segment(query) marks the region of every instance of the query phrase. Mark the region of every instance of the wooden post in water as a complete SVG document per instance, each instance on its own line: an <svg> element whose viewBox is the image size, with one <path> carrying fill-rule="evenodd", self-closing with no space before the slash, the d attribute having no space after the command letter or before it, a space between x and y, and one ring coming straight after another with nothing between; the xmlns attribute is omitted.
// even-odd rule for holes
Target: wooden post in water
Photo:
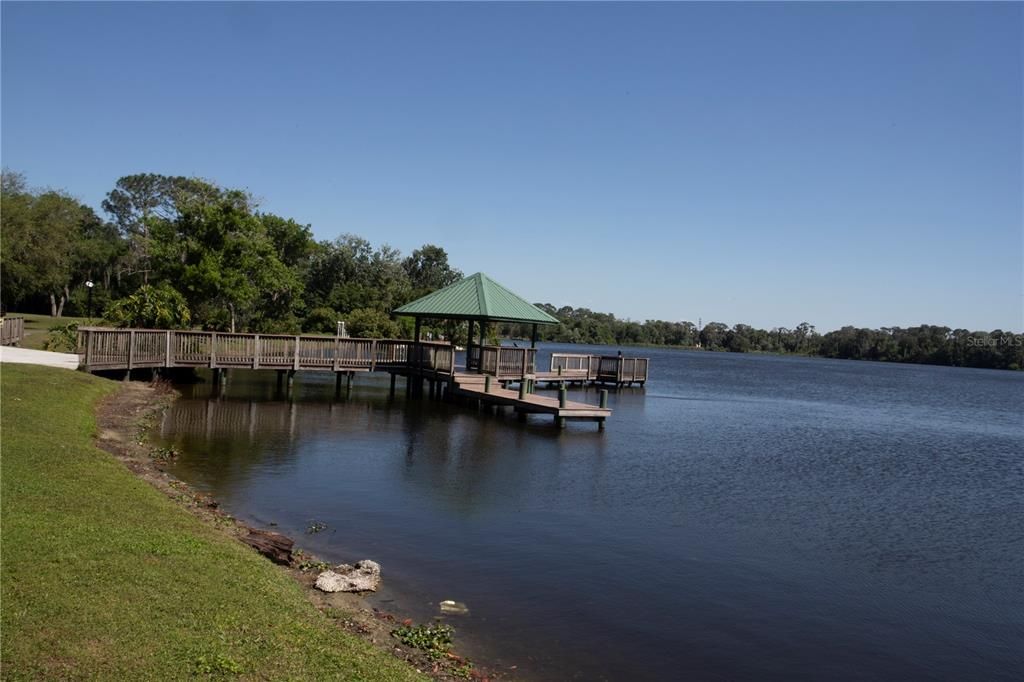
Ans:
<svg viewBox="0 0 1024 682"><path fill-rule="evenodd" d="M335 372L336 377L335 384L335 398L339 398L341 393L341 384L342 374L339 370Z"/></svg>
<svg viewBox="0 0 1024 682"><path fill-rule="evenodd" d="M277 370L277 383L276 387L277 393L281 392L283 388L283 383L285 370Z"/></svg>
<svg viewBox="0 0 1024 682"><path fill-rule="evenodd" d="M601 389L599 395L599 406L603 409L607 409L608 399L608 389ZM605 426L605 420L603 417L598 420L598 429L603 430Z"/></svg>
<svg viewBox="0 0 1024 682"><path fill-rule="evenodd" d="M564 409L567 404L567 390L564 384L562 384L559 391L559 408ZM559 428L565 428L566 424L566 419L563 417L557 417L557 423Z"/></svg>
<svg viewBox="0 0 1024 682"><path fill-rule="evenodd" d="M393 399L395 397L396 381L396 375L393 371L390 375L390 384L389 397Z"/></svg>
<svg viewBox="0 0 1024 682"><path fill-rule="evenodd" d="M352 385L354 377L354 372L351 371L347 373L346 388L346 397L351 397Z"/></svg>
<svg viewBox="0 0 1024 682"><path fill-rule="evenodd" d="M491 376L486 374L485 379L485 393L490 393L491 391Z"/></svg>
<svg viewBox="0 0 1024 682"><path fill-rule="evenodd" d="M527 392L527 379L523 378L520 382L519 387L519 394L518 396L519 400L525 400Z"/></svg>

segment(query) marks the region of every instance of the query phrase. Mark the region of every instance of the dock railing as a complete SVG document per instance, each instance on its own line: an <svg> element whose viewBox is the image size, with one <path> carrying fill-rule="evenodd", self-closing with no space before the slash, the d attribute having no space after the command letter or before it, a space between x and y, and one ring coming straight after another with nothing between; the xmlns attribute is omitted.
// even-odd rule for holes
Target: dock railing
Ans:
<svg viewBox="0 0 1024 682"><path fill-rule="evenodd" d="M481 350L481 356L480 373L491 375L500 381L526 378L535 374L536 348L523 348L499 346L484 346Z"/></svg>
<svg viewBox="0 0 1024 682"><path fill-rule="evenodd" d="M78 351L81 367L89 371L165 367L189 367L340 371L366 371L417 368L424 371L451 374L454 370L454 349L450 344L405 340L345 338L324 336L210 332L185 330L120 329L86 327L78 329Z"/></svg>
<svg viewBox="0 0 1024 682"><path fill-rule="evenodd" d="M21 342L24 336L24 319L21 317L4 317L0 326L0 345L13 345Z"/></svg>
<svg viewBox="0 0 1024 682"><path fill-rule="evenodd" d="M549 366L551 373L573 378L579 377L592 381L596 379L600 356L584 354L552 353Z"/></svg>
<svg viewBox="0 0 1024 682"><path fill-rule="evenodd" d="M619 385L637 383L644 384L648 377L649 359L618 356L602 356L599 360L596 377L596 381L603 383L614 383Z"/></svg>

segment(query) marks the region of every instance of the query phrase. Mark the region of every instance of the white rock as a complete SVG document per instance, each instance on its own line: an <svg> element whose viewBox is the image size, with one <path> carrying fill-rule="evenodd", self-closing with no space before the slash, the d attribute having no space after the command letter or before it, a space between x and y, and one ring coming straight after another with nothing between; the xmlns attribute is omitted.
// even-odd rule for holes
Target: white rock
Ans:
<svg viewBox="0 0 1024 682"><path fill-rule="evenodd" d="M469 613L468 607L463 603L450 600L445 600L439 603L441 613L464 615Z"/></svg>
<svg viewBox="0 0 1024 682"><path fill-rule="evenodd" d="M337 566L332 570L325 571L318 576L315 587L325 592L357 592L374 591L378 588L381 578L381 570L379 564L370 560L364 560L352 565L344 564Z"/></svg>

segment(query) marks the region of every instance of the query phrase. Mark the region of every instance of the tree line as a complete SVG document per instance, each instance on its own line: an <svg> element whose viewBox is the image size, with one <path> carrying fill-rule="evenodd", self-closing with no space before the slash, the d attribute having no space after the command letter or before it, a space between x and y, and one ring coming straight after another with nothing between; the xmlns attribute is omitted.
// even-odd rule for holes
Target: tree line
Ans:
<svg viewBox="0 0 1024 682"><path fill-rule="evenodd" d="M0 304L7 310L104 318L117 326L184 328L271 333L334 332L338 321L345 320L350 335L375 338L412 336L411 321L389 315L394 308L458 280L463 274L450 265L444 248L427 243L405 257L397 250L347 233L333 240L316 241L309 226L262 210L251 194L197 178L144 173L120 177L102 202L103 217L62 190L29 188L22 174L4 171L0 180ZM937 326L871 329L848 327L822 334L808 323L765 330L742 324L624 320L587 309L537 304L559 320L559 325L541 328L541 340L569 343L675 346L717 351L791 353L840 358L1010 369L1024 369L1024 335L999 330L983 332ZM492 330L499 336L528 338L531 330L512 323ZM464 325L426 329L464 343Z"/></svg>
<svg viewBox="0 0 1024 682"><path fill-rule="evenodd" d="M459 279L462 273L450 266L445 249L427 243L407 257L387 245L375 247L362 237L346 234L329 241L315 241L310 226L262 210L251 194L200 179L147 173L121 177L102 202L105 219L62 190L30 190L21 174L3 171L0 205L4 249L0 255L0 293L4 310L47 311L51 315L102 316L115 325L276 333L333 332L341 319L353 336L380 337L409 336L408 323L391 319L391 309ZM93 282L91 297L86 282Z"/></svg>
<svg viewBox="0 0 1024 682"><path fill-rule="evenodd" d="M716 321L700 326L689 321L675 322L656 320L641 322L617 319L613 314L594 312L585 308L557 307L540 303L541 308L558 319L561 324L542 330L541 337L545 341L610 345L642 345L687 347L715 351L801 354L833 358L1003 369L1024 369L1024 335L1001 330L977 331L929 325L872 329L849 326L822 334L811 324L803 322L792 328L759 329L745 324L727 325ZM527 330L508 324L502 331L513 336L526 335Z"/></svg>

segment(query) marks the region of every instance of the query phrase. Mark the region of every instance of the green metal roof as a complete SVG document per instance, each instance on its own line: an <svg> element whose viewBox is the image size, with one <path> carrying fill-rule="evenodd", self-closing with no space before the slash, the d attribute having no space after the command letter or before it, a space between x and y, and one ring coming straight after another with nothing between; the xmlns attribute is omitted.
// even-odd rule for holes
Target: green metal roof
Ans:
<svg viewBox="0 0 1024 682"><path fill-rule="evenodd" d="M489 320L543 324L558 324L558 320L520 297L482 273L476 273L442 289L395 309L394 313L398 315L455 319Z"/></svg>

